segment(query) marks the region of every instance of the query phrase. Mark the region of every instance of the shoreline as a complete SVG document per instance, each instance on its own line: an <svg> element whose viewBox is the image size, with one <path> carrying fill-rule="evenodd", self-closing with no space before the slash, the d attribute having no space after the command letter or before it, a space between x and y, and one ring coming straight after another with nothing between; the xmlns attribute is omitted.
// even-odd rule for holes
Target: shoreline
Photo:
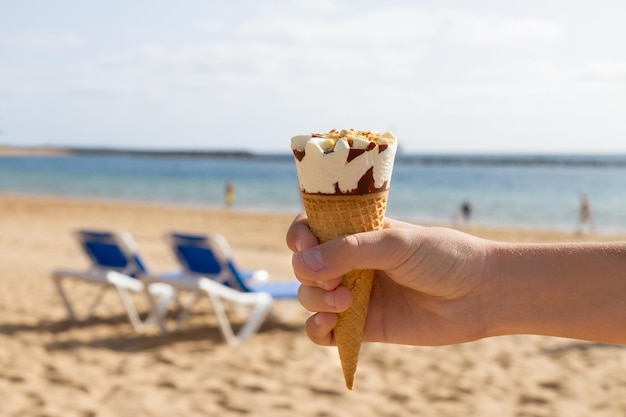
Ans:
<svg viewBox="0 0 626 417"><path fill-rule="evenodd" d="M5 198L18 200L23 199L43 203L64 202L68 203L113 206L148 207L155 209L162 208L166 209L218 214L227 213L232 216L272 217L276 216L289 223L300 211L288 209L280 210L268 208L258 208L238 206L228 208L222 205L179 203L167 201L140 200L82 196L8 192L0 192L0 202ZM497 224L480 222L428 221L421 221L417 219L394 217L398 220L427 227L446 227L462 231L479 236L499 236L516 235L526 240L533 236L540 236L551 239L592 240L624 240L624 234L617 231L597 230L578 234L573 226L570 231L564 228L549 228L530 225Z"/></svg>
<svg viewBox="0 0 626 417"><path fill-rule="evenodd" d="M62 148L55 148L36 146L32 147L28 147L10 146L0 145L0 157L15 157L48 156L52 157L59 156L67 156L72 154L68 151Z"/></svg>

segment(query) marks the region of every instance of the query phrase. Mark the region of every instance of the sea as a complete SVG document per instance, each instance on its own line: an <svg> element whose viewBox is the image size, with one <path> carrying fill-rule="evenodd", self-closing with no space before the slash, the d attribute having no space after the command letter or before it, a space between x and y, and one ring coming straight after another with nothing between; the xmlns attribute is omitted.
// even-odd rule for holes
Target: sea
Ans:
<svg viewBox="0 0 626 417"><path fill-rule="evenodd" d="M586 195L591 203L593 226L597 232L626 234L626 155L403 155L397 157L391 184L387 213L391 217L422 224L449 224L462 221L481 226L531 228L573 231L578 227L579 212L582 196ZM112 200L135 201L203 207L224 207L224 187L229 181L235 185L236 199L233 209L294 214L302 210L293 157L288 154L231 156L155 155L113 154L82 154L62 156L36 156L0 157L0 194L40 195ZM471 202L472 216L466 220L459 216L459 209L464 202Z"/></svg>

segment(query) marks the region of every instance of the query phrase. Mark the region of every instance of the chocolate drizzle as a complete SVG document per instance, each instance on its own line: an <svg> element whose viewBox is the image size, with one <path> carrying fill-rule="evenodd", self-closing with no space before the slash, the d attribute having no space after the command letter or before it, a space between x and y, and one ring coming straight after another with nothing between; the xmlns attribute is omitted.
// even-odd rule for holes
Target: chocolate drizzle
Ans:
<svg viewBox="0 0 626 417"><path fill-rule="evenodd" d="M305 155L305 151L301 149L293 149L293 152L296 159L301 162Z"/></svg>
<svg viewBox="0 0 626 417"><path fill-rule="evenodd" d="M388 144L383 144L377 145L374 141L370 142L366 148L356 148L352 147L352 141L348 141L350 146L346 161L348 163L366 152L370 151L374 149L378 146L378 152L380 153L384 151L388 148ZM298 161L302 161L305 155L305 151L302 149L293 149L294 156ZM331 149L327 149L323 151L326 154L332 153L335 150ZM312 136L316 138L317 133Z"/></svg>
<svg viewBox="0 0 626 417"><path fill-rule="evenodd" d="M364 149L354 148L350 148L348 154L346 162L350 162L360 155L364 153L365 153L366 150Z"/></svg>
<svg viewBox="0 0 626 417"><path fill-rule="evenodd" d="M351 143L350 146L352 147L350 147L346 162L350 162L356 158L357 157L368 151L370 151L376 148L376 146L377 146L375 142L370 142L367 147L363 149L361 148L353 148Z"/></svg>
<svg viewBox="0 0 626 417"><path fill-rule="evenodd" d="M336 195L362 195L376 193L384 191L388 189L388 181L385 181L381 187L375 187L375 182L373 174L373 167L370 167L360 179L357 184L357 188L343 192L339 188L338 181L334 185Z"/></svg>

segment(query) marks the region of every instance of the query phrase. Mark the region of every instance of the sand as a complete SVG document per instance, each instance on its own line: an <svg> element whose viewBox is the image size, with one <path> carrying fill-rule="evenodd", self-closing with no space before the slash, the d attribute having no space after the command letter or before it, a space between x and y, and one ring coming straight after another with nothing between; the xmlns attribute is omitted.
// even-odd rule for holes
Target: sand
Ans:
<svg viewBox="0 0 626 417"><path fill-rule="evenodd" d="M308 315L296 302L278 305L277 310L293 309L284 321L268 321L249 343L235 347L224 344L206 298L199 305L180 333L162 336L156 330L140 335L133 331L114 292L110 292L93 320L83 324L70 323L49 278L56 267L84 268L87 264L70 233L80 227L126 229L134 235L149 267L156 273L177 268L163 240L165 231L222 232L230 242L241 267L267 269L275 279L291 278L290 254L283 239L292 216L213 209L0 195L0 417L238 416L500 416L626 416L626 351L624 347L537 336L514 336L494 338L455 346L428 348L366 343L362 349L356 391L346 391L336 349L316 346L305 337L302 324ZM469 232L485 237L510 241L617 240L619 236L584 236L546 231L470 228ZM90 286L75 285L71 293L83 298L94 292ZM146 311L143 297L135 300Z"/></svg>

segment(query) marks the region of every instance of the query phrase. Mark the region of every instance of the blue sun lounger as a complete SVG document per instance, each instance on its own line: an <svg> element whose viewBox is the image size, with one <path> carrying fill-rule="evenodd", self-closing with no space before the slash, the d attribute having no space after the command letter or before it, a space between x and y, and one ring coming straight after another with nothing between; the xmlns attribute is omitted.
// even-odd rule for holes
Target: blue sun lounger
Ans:
<svg viewBox="0 0 626 417"><path fill-rule="evenodd" d="M158 282L170 284L178 291L186 291L192 294L191 301L184 306L179 314L176 329L180 328L192 308L197 296L206 292L214 308L223 336L229 344L237 344L249 339L256 333L268 314L274 301L283 299L296 300L300 283L294 280L286 282L269 282L267 272L262 270L244 270L237 267L233 259L232 251L225 238L218 234L197 235L193 234L171 233L168 238L171 247L182 268L182 272L173 276L149 277L141 278L151 283ZM238 332L234 331L227 314L222 301L230 302L237 306L250 306L246 320ZM167 331L165 324L161 322L162 330Z"/></svg>
<svg viewBox="0 0 626 417"><path fill-rule="evenodd" d="M85 270L58 269L52 272L53 280L69 316L74 321L85 321L90 319L108 289L115 288L121 300L129 320L136 331L141 331L145 324L155 324L161 321L162 316L166 314L169 301L175 299L176 293L172 286L162 283L157 283L146 285L138 277L147 274L146 268L140 257L136 244L131 235L124 231L108 231L78 230L76 235L81 247L91 262L91 266ZM66 279L72 279L99 286L100 290L91 304L85 317L79 318L63 284ZM150 298L151 312L146 320L142 321L132 300L131 293L142 293L146 291L159 298L157 303Z"/></svg>

